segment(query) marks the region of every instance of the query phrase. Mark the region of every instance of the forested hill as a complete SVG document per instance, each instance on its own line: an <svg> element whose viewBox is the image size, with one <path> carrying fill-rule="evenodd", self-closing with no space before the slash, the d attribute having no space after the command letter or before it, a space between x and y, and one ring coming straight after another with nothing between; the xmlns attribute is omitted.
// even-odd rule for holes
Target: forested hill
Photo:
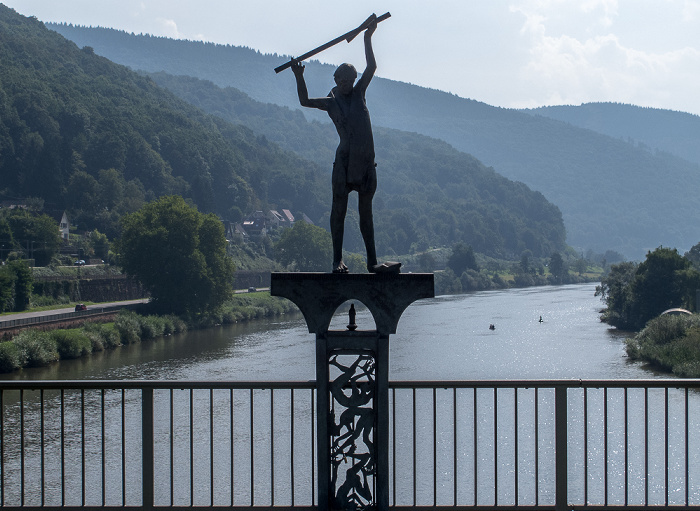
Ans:
<svg viewBox="0 0 700 511"><path fill-rule="evenodd" d="M22 17L0 4L0 174L0 191L4 198L40 197L54 209L65 207L71 210L74 220L82 229L95 228L114 236L119 215L137 208L146 200L166 194L179 194L194 201L203 212L213 211L224 217L259 207L263 201L280 202L318 217L328 207L313 194L321 189L321 173L316 166L274 145L261 143L251 130L230 124L203 113L146 78L93 53L89 48L82 49L34 19ZM287 182L283 196L276 195L269 183L281 179Z"/></svg>
<svg viewBox="0 0 700 511"><path fill-rule="evenodd" d="M589 103L578 106L565 105L535 108L523 111L562 121L600 133L625 140L653 151L664 151L700 165L700 116L688 113L616 103Z"/></svg>
<svg viewBox="0 0 700 511"><path fill-rule="evenodd" d="M81 229L97 228L113 237L120 216L141 206L145 201L164 194L181 194L196 203L201 211L213 211L228 220L239 220L242 214L261 208L288 208L322 222L330 207L330 160L323 156L324 167L280 147L263 134L205 113L156 84L153 80L95 54L91 47L80 48L32 18L25 18L0 4L0 194L3 199L39 197L54 208L67 208ZM380 162L381 195L375 199L378 250L402 252L432 245L451 245L458 241L471 243L475 250L494 256L517 257L528 248L536 256L549 256L553 250L564 250L564 229L560 212L540 194L500 176L470 156L458 152L444 143L413 134L378 133L378 154L384 154L387 161L413 160L397 166L400 174ZM273 117L290 119L288 135L322 147L327 141L311 139L316 124L307 122L300 113L274 107ZM349 223L350 249L356 222ZM256 104L253 108L264 109L272 106ZM431 162L429 175L426 171L426 161Z"/></svg>
<svg viewBox="0 0 700 511"><path fill-rule="evenodd" d="M669 154L656 154L627 141L627 137L611 137L556 120L520 111L498 108L445 93L376 77L367 95L374 125L412 131L445 140L457 149L471 154L508 178L523 182L544 195L561 209L567 229L569 243L582 249L617 250L633 258L641 258L646 251L661 245L687 249L699 240L693 220L700 207L700 195L687 192L700 187L700 165ZM251 49L130 34L113 30L51 24L53 28L82 46L93 46L96 52L122 64L151 72L164 71L176 75L191 75L208 80L222 87L232 86L260 101L298 108L293 78L287 71L276 76L273 69L288 58L282 56L261 54ZM322 96L331 88L333 67L309 61L306 73L311 95ZM382 74L381 48L374 48ZM321 114L314 119L328 122Z"/></svg>

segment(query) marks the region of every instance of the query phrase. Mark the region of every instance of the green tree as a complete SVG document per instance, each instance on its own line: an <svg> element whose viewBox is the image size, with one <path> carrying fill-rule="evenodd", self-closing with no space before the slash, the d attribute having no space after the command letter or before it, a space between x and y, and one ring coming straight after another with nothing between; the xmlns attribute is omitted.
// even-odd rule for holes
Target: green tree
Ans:
<svg viewBox="0 0 700 511"><path fill-rule="evenodd" d="M303 221L297 221L292 228L284 231L275 246L275 256L278 261L289 268L299 271L326 271L330 268L332 260L332 240L329 232L322 228L307 223Z"/></svg>
<svg viewBox="0 0 700 511"><path fill-rule="evenodd" d="M575 268L578 274L581 275L587 271L588 267L588 261L582 257L578 258L575 262Z"/></svg>
<svg viewBox="0 0 700 511"><path fill-rule="evenodd" d="M468 269L478 270L478 267L472 247L461 242L454 245L452 249L452 252L447 262L447 267L451 269L458 276Z"/></svg>
<svg viewBox="0 0 700 511"><path fill-rule="evenodd" d="M630 309L632 302L630 284L634 278L638 264L633 262L623 262L611 266L608 274L601 279L601 284L596 287L595 296L600 296L606 306L601 318L601 320L613 326L620 328L628 328L630 323Z"/></svg>
<svg viewBox="0 0 700 511"><path fill-rule="evenodd" d="M0 312L11 311L14 307L14 283L16 279L14 273L10 270L9 266L0 266Z"/></svg>
<svg viewBox="0 0 700 511"><path fill-rule="evenodd" d="M367 264L365 258L360 254L348 252L343 255L343 260L347 267L350 273L367 273Z"/></svg>
<svg viewBox="0 0 700 511"><path fill-rule="evenodd" d="M48 215L35 215L23 209L15 209L6 217L11 230L13 238L17 245L25 251L25 257L34 259L37 266L44 266L48 264L61 245L57 222Z"/></svg>
<svg viewBox="0 0 700 511"><path fill-rule="evenodd" d="M700 273L693 269L691 263L679 255L676 249L660 247L652 252L648 252L645 261L639 264L625 262L612 266L610 272L596 289L596 295L600 295L607 305L602 317L603 321L620 328L639 330L651 319L657 316L666 309L677 307L695 308L695 292L700 286Z"/></svg>
<svg viewBox="0 0 700 511"><path fill-rule="evenodd" d="M13 261L7 264L10 271L14 273L14 303L13 310L19 312L29 308L33 284L33 275L31 270L25 261Z"/></svg>
<svg viewBox="0 0 700 511"><path fill-rule="evenodd" d="M700 271L700 243L697 243L687 252L684 254L684 258L685 258L691 262L694 268Z"/></svg>
<svg viewBox="0 0 700 511"><path fill-rule="evenodd" d="M421 271L429 273L433 272L435 269L436 263L435 259L431 253L427 252L424 252L419 255L418 259L418 263Z"/></svg>
<svg viewBox="0 0 700 511"><path fill-rule="evenodd" d="M640 264L630 285L633 298L632 317L635 328L641 328L651 319L667 309L675 307L693 308L695 291L700 285L700 274L691 268L691 263L680 255L676 249L660 247L647 254L645 261Z"/></svg>
<svg viewBox="0 0 700 511"><path fill-rule="evenodd" d="M563 258L559 252L554 252L550 258L549 269L556 284L561 284L567 271L565 265Z"/></svg>
<svg viewBox="0 0 700 511"><path fill-rule="evenodd" d="M530 265L531 260L532 256L532 252L529 249L524 251L521 255L519 267L518 272L522 274L529 274L532 269Z"/></svg>
<svg viewBox="0 0 700 511"><path fill-rule="evenodd" d="M13 235L9 224L4 216L0 215L0 261L6 259L8 253L10 252L14 245Z"/></svg>
<svg viewBox="0 0 700 511"><path fill-rule="evenodd" d="M149 290L154 301L161 310L177 314L198 313L216 308L231 296L234 267L233 262L226 254L226 243L223 225L213 214L203 215L178 196L166 196L145 206L136 212L122 218L122 235L118 245L122 266L127 273L134 276Z"/></svg>
<svg viewBox="0 0 700 511"><path fill-rule="evenodd" d="M87 234L88 239L91 247L95 256L103 260L108 259L109 249L109 243L108 239L106 235L101 233L95 229Z"/></svg>

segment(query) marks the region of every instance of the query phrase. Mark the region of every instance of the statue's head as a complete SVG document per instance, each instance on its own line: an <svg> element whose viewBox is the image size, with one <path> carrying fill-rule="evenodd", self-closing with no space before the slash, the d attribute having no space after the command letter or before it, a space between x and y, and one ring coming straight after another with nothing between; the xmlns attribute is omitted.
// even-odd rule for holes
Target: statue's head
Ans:
<svg viewBox="0 0 700 511"><path fill-rule="evenodd" d="M352 90L354 82L357 77L357 72L354 66L347 63L342 63L337 69L334 74L334 78L339 90L342 94L349 94Z"/></svg>

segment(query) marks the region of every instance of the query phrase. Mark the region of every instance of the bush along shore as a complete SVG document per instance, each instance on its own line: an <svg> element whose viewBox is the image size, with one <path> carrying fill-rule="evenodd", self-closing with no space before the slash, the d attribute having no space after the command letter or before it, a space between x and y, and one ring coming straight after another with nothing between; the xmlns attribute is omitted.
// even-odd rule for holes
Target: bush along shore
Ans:
<svg viewBox="0 0 700 511"><path fill-rule="evenodd" d="M197 329L280 315L298 310L292 302L263 293L238 294L216 311L186 320L172 315L146 315L124 310L120 311L114 322L101 324L88 322L78 328L41 331L34 329L24 330L8 341L0 342L0 373L8 373L24 368L45 366L63 359L75 359L92 353L184 332L190 329Z"/></svg>
<svg viewBox="0 0 700 511"><path fill-rule="evenodd" d="M672 372L676 377L700 378L700 314L685 315L674 315L666 314L650 320L644 328L632 338L626 341L626 350L629 357L634 360L642 360L647 362L653 367L666 372Z"/></svg>

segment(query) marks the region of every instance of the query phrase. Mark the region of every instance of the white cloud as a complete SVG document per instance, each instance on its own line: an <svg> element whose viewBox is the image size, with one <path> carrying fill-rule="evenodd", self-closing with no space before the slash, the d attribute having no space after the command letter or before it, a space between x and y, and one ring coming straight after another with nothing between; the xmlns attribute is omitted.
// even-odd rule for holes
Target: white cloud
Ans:
<svg viewBox="0 0 700 511"><path fill-rule="evenodd" d="M638 48L622 41L633 42L629 38L621 39L616 30L623 30L622 21L616 19L618 12L618 0L589 0L575 7L571 4L554 0L523 2L511 7L511 12L517 12L524 17L521 27L521 41L528 49L528 56L519 69L520 89L516 106L535 106L539 104L577 104L590 101L613 101L686 110L695 110L697 81L694 75L700 67L700 46L687 44L663 51ZM683 5L683 19L700 14L700 1L675 2L675 19L679 21ZM562 30L567 24L564 18L575 20L579 25L578 29Z"/></svg>
<svg viewBox="0 0 700 511"><path fill-rule="evenodd" d="M692 22L697 20L700 16L700 1L694 0L684 0L683 5L682 14L684 22Z"/></svg>
<svg viewBox="0 0 700 511"><path fill-rule="evenodd" d="M180 38L180 34L176 22L172 19L160 18L156 18L156 22L160 28L160 35L173 38Z"/></svg>

